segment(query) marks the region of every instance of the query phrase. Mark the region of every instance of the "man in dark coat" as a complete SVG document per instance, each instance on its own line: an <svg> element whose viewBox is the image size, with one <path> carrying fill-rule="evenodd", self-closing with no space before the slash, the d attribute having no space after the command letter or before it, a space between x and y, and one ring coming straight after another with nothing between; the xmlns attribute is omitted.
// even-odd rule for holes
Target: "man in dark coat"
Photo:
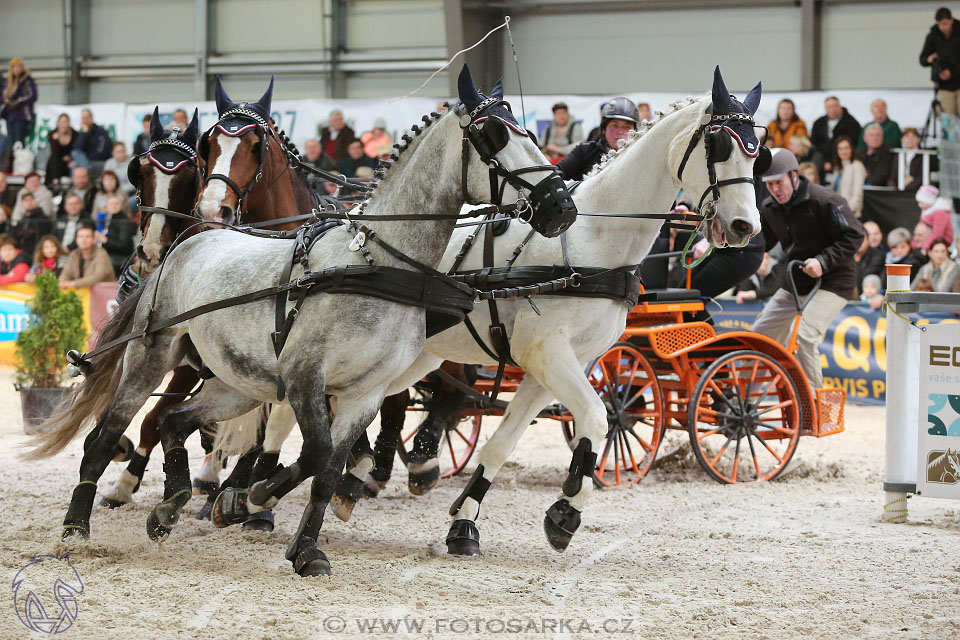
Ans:
<svg viewBox="0 0 960 640"><path fill-rule="evenodd" d="M604 154L617 147L619 140L626 138L629 132L637 128L639 121L639 112L637 106L626 97L617 97L604 104L602 114L599 139L589 140L578 145L556 165L565 180L581 180L602 158Z"/></svg>
<svg viewBox="0 0 960 640"><path fill-rule="evenodd" d="M801 268L786 272L782 278L794 278L800 296L808 295L818 277L822 284L802 312L797 335L798 346L797 357L813 389L823 388L823 379L818 348L832 320L853 296L857 281L857 267L853 258L864 240L864 230L843 197L828 188L813 184L800 176L795 156L787 150L777 149L769 168L762 178L771 194L761 205L762 230L768 252L779 242L787 251L787 262L797 260L802 262ZM753 325L753 330L786 345L796 316L796 305L788 283L784 283L767 303Z"/></svg>
<svg viewBox="0 0 960 640"><path fill-rule="evenodd" d="M322 151L339 163L343 160L348 157L348 149L349 145L356 137L354 132L350 127L346 125L342 112L338 110L335 110L330 113L328 126L321 129L321 143Z"/></svg>
<svg viewBox="0 0 960 640"><path fill-rule="evenodd" d="M937 89L937 98L943 111L955 115L960 115L960 22L954 19L949 9L942 6L935 14L936 24L932 26L926 37L919 59L921 66L931 67L931 78Z"/></svg>
<svg viewBox="0 0 960 640"><path fill-rule="evenodd" d="M815 121L811 133L811 141L816 149L820 151L824 158L830 159L834 157L834 142L840 136L846 136L855 141L859 140L861 127L858 121L841 105L838 98L831 96L824 101L826 114ZM824 166L825 171L832 171L831 162L827 161Z"/></svg>

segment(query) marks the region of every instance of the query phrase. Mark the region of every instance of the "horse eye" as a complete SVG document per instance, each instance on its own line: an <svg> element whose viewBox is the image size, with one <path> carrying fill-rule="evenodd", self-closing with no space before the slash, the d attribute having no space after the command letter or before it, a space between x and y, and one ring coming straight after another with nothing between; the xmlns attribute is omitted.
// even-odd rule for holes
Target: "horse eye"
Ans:
<svg viewBox="0 0 960 640"><path fill-rule="evenodd" d="M258 142L253 145L253 146L251 150L252 154L255 155L259 155L260 153L261 148L261 144L262 143Z"/></svg>

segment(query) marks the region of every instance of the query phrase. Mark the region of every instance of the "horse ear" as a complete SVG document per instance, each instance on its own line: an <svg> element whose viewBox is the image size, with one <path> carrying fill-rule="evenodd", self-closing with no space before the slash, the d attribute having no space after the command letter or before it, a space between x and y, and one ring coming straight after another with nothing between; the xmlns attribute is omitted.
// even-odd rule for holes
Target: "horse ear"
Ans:
<svg viewBox="0 0 960 640"><path fill-rule="evenodd" d="M723 79L718 65L715 69L713 89L712 90L712 100L714 108L714 113L722 114L729 112L728 108L730 104L730 96Z"/></svg>
<svg viewBox="0 0 960 640"><path fill-rule="evenodd" d="M473 109L484 100L477 90L470 71L468 65L464 63L458 79L458 92L460 101L469 109Z"/></svg>
<svg viewBox="0 0 960 640"><path fill-rule="evenodd" d="M237 105L230 98L223 87L219 76L216 77L215 96L215 100L219 116Z"/></svg>
<svg viewBox="0 0 960 640"><path fill-rule="evenodd" d="M165 131L160 121L159 110L158 105L152 114L150 124L150 136L151 142L161 139L165 136Z"/></svg>
<svg viewBox="0 0 960 640"><path fill-rule="evenodd" d="M271 111L272 96L274 84L274 77L271 75L271 80L267 90L256 104L260 111L268 117Z"/></svg>
<svg viewBox="0 0 960 640"><path fill-rule="evenodd" d="M194 149L196 148L199 135L199 122L198 109L195 108L195 112L191 121L186 131L183 135L183 140Z"/></svg>
<svg viewBox="0 0 960 640"><path fill-rule="evenodd" d="M491 92L491 96L502 100L504 96L503 78L501 77L494 86Z"/></svg>
<svg viewBox="0 0 960 640"><path fill-rule="evenodd" d="M748 93L743 102L744 106L748 109L751 115L755 115L760 103L762 91L761 83L760 82Z"/></svg>

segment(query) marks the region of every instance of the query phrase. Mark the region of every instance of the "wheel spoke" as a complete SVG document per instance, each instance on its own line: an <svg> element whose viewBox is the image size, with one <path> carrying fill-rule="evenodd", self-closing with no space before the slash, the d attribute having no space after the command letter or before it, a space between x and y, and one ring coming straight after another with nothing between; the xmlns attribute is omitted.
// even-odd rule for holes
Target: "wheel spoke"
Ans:
<svg viewBox="0 0 960 640"><path fill-rule="evenodd" d="M793 400L782 401L774 405L769 406L762 409L762 410L758 407L757 415L759 416L774 410L777 409L793 406L795 404Z"/></svg>
<svg viewBox="0 0 960 640"><path fill-rule="evenodd" d="M766 448L773 457L778 461L778 465L783 463L783 457L777 454L768 444L763 438L757 436L757 440Z"/></svg>
<svg viewBox="0 0 960 640"><path fill-rule="evenodd" d="M758 481L761 475L759 465L750 432L751 431L747 430L746 435L752 458L754 465L755 473L755 477Z"/></svg>
<svg viewBox="0 0 960 640"><path fill-rule="evenodd" d="M453 465L453 469L459 467L456 457L453 446L453 441L449 436L449 432L447 432L444 437L446 441Z"/></svg>
<svg viewBox="0 0 960 640"><path fill-rule="evenodd" d="M648 455L652 450L652 445L638 434L635 432L632 426L626 429L641 446Z"/></svg>
<svg viewBox="0 0 960 640"><path fill-rule="evenodd" d="M736 447L735 448L735 453L733 462L732 479L735 482L737 482L737 478L739 466L739 456L741 445L741 440L742 436L738 431Z"/></svg>
<svg viewBox="0 0 960 640"><path fill-rule="evenodd" d="M762 426L775 431L786 435L791 436L795 433L795 431L784 427L771 424L764 422L759 422L757 426Z"/></svg>
<svg viewBox="0 0 960 640"><path fill-rule="evenodd" d="M767 397L770 386L773 384L779 383L782 377L779 372L775 372L775 376L770 380L766 384L760 396L761 399ZM760 400L757 404L759 405Z"/></svg>
<svg viewBox="0 0 960 640"><path fill-rule="evenodd" d="M456 428L452 430L462 439L464 443L470 446L471 444L470 440L463 435L459 430L459 428Z"/></svg>
<svg viewBox="0 0 960 640"><path fill-rule="evenodd" d="M710 466L715 466L718 461L723 454L726 450L730 443L734 439L732 434L728 436L726 441L717 454L710 462Z"/></svg>
<svg viewBox="0 0 960 640"><path fill-rule="evenodd" d="M639 467L633 454L631 446L630 446L627 438L627 434L625 431L621 431L621 437L623 441L623 445L630 460L632 468L635 473L639 475L640 472Z"/></svg>
<svg viewBox="0 0 960 640"><path fill-rule="evenodd" d="M698 432L697 437L698 441L702 441L705 438L709 436L719 434L717 433L722 433L722 429L714 429L704 432Z"/></svg>
<svg viewBox="0 0 960 640"><path fill-rule="evenodd" d="M624 403L627 399L633 386L633 382L640 364L639 359L634 359L633 366L629 376L627 385L620 397L620 407L623 407Z"/></svg>

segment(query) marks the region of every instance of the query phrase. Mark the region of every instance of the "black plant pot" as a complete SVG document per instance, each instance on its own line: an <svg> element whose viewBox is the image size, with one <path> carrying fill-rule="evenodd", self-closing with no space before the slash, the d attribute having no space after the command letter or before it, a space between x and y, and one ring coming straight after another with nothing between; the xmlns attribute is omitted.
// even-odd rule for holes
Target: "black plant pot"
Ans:
<svg viewBox="0 0 960 640"><path fill-rule="evenodd" d="M54 411L72 390L66 387L50 388L44 388L24 387L15 383L15 388L20 394L24 430L28 434L34 434L39 433L39 427Z"/></svg>

